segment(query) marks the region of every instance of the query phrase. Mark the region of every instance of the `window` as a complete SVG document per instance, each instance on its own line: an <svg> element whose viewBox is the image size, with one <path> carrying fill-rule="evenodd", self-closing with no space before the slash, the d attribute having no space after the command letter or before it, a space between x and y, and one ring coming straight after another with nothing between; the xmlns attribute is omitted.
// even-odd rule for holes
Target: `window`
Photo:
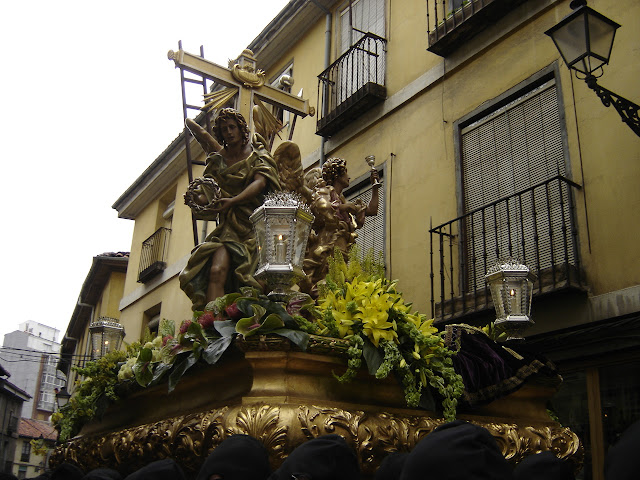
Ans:
<svg viewBox="0 0 640 480"><path fill-rule="evenodd" d="M461 129L461 178L463 215L467 215L461 230L466 278L466 292L485 287L484 276L487 270L498 258L517 257L538 273L557 266L575 264L576 250L573 240L572 203L570 188L563 180L550 180L566 174L562 124L555 81L550 80L519 96L507 104L488 113Z"/></svg>
<svg viewBox="0 0 640 480"><path fill-rule="evenodd" d="M159 330L160 317L161 309L161 303L158 303L143 313L143 331L141 332L141 336L144 336L144 331L147 327L151 334L157 334Z"/></svg>
<svg viewBox="0 0 640 480"><path fill-rule="evenodd" d="M376 216L366 217L363 227L356 231L357 235L356 242L362 256L367 255L372 248L373 250L373 258L377 261L382 254L382 261L385 261L385 211L384 194L385 188L382 176L382 172L379 172L382 185L379 189L379 200L378 213ZM345 198L352 201L360 199L366 206L371 199L372 189L368 174L363 178L357 180L353 186L345 191Z"/></svg>
<svg viewBox="0 0 640 480"><path fill-rule="evenodd" d="M20 461L23 462L30 462L31 445L29 440L23 440L22 445L21 457Z"/></svg>
<svg viewBox="0 0 640 480"><path fill-rule="evenodd" d="M362 38L363 34L369 32L377 35L381 37L385 37L385 21L384 0L356 0L351 2L351 10L348 4L340 11L340 19L339 23L340 27L340 49L339 54L346 52L349 48Z"/></svg>

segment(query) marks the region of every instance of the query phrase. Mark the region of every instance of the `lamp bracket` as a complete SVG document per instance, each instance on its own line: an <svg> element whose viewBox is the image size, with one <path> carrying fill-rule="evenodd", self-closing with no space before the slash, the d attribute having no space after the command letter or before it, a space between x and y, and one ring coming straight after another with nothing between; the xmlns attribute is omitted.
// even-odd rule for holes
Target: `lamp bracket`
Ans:
<svg viewBox="0 0 640 480"><path fill-rule="evenodd" d="M609 90L603 87L597 83L597 79L594 75L589 75L584 79L590 89L595 91L602 102L606 107L613 105L616 110L619 114L623 122L627 124L634 132L638 136L640 136L640 119L639 114L640 106Z"/></svg>

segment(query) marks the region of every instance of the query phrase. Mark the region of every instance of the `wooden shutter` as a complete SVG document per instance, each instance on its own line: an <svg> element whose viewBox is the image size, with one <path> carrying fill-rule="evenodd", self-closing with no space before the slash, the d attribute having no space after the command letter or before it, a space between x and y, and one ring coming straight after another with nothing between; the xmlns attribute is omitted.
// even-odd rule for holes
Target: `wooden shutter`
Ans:
<svg viewBox="0 0 640 480"><path fill-rule="evenodd" d="M484 273L499 258L513 254L533 268L542 269L565 262L566 249L571 264L575 258L575 248L565 233L571 230L568 188L557 180L524 196L514 195L558 175L565 175L565 165L561 123L555 81L550 81L462 129L462 180L465 214L502 199L509 198L469 217L464 232L468 281L467 289L484 288Z"/></svg>

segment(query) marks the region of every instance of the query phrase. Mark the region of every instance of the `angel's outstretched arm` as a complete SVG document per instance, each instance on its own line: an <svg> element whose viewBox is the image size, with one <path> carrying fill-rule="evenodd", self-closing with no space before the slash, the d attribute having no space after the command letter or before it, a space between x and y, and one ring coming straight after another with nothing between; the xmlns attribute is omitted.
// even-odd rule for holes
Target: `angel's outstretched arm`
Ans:
<svg viewBox="0 0 640 480"><path fill-rule="evenodd" d="M220 151L222 147L215 139L212 135L207 132L206 130L193 120L189 118L185 119L185 124L201 146L207 155L211 153Z"/></svg>

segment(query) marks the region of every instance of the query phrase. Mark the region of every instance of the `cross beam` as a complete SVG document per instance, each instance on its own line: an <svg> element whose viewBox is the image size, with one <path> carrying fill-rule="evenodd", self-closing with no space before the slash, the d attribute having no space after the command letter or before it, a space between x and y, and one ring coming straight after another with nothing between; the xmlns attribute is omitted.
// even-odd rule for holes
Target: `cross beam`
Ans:
<svg viewBox="0 0 640 480"><path fill-rule="evenodd" d="M251 121L251 109L254 103L253 94L261 100L293 113L301 117L308 116L312 112L308 101L268 85L253 85L241 81L233 74L232 70L216 64L201 57L184 51L180 48L177 52L169 51L168 58L174 61L176 67L211 80L224 86L238 89L238 96L237 109L247 120ZM253 59L244 55L249 51L244 51L241 59Z"/></svg>

